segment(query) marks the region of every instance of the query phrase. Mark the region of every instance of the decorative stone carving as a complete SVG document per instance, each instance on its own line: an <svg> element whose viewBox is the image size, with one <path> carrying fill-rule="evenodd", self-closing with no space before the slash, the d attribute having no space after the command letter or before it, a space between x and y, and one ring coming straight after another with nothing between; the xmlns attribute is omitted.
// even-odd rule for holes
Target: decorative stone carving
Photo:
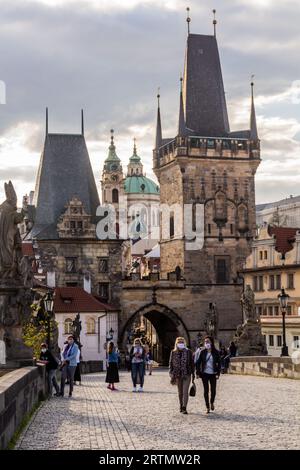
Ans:
<svg viewBox="0 0 300 470"><path fill-rule="evenodd" d="M209 336L211 336L216 339L218 336L218 313L217 308L215 303L210 303L209 305L209 309L206 315L204 322L204 329Z"/></svg>
<svg viewBox="0 0 300 470"><path fill-rule="evenodd" d="M267 355L267 349L265 341L261 331L261 327L260 318L256 311L254 294L250 286L247 285L241 297L241 304L243 312L243 316L244 320L243 324L238 326L233 340L237 347L239 356L244 356Z"/></svg>

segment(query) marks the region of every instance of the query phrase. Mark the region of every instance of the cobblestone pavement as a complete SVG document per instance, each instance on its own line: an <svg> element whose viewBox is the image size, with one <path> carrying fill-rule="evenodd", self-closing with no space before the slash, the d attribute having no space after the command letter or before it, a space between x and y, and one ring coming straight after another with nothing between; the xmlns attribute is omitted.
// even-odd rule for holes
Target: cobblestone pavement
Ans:
<svg viewBox="0 0 300 470"><path fill-rule="evenodd" d="M170 385L167 370L155 370L152 376L146 376L144 393L133 393L129 373L122 372L118 391L112 392L106 389L104 373L83 376L83 386L75 386L73 398L54 398L47 400L37 412L21 436L16 447L18 449L151 449L293 449L300 447L300 381L247 376L227 375L221 376L217 389L216 411L208 415L203 414L205 410L202 393L202 384L197 380L197 396L189 400L188 415L179 414L176 388Z"/></svg>

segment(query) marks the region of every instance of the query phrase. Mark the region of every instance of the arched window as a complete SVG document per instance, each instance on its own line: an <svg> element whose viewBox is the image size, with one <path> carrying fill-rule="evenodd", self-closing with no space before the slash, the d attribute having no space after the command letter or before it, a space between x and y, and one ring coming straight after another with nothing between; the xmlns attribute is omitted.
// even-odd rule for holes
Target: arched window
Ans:
<svg viewBox="0 0 300 470"><path fill-rule="evenodd" d="M66 320L65 318L64 325L64 334L69 335L73 333L73 320L69 318L67 318Z"/></svg>
<svg viewBox="0 0 300 470"><path fill-rule="evenodd" d="M95 334L96 332L96 326L95 319L93 318L89 318L87 321L87 334Z"/></svg>
<svg viewBox="0 0 300 470"><path fill-rule="evenodd" d="M119 194L118 189L114 188L112 191L112 202L114 203L118 203L119 201Z"/></svg>

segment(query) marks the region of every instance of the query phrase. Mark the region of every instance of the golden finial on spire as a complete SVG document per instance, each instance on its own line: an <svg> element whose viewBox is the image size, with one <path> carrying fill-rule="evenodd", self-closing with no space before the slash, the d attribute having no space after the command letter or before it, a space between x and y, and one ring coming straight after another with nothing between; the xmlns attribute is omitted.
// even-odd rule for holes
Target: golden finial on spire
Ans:
<svg viewBox="0 0 300 470"><path fill-rule="evenodd" d="M214 9L212 10L214 17L213 23L214 29L214 35L216 38L216 27L217 23L216 16L216 10Z"/></svg>
<svg viewBox="0 0 300 470"><path fill-rule="evenodd" d="M137 152L136 144L136 140L137 140L135 136L133 139L134 143L134 147L133 152L135 156Z"/></svg>
<svg viewBox="0 0 300 470"><path fill-rule="evenodd" d="M188 6L186 9L187 13L187 17L186 19L188 27L188 36L190 33L190 25L191 19L189 15L190 9Z"/></svg>
<svg viewBox="0 0 300 470"><path fill-rule="evenodd" d="M111 144L114 144L114 129L112 129L110 130L111 134Z"/></svg>

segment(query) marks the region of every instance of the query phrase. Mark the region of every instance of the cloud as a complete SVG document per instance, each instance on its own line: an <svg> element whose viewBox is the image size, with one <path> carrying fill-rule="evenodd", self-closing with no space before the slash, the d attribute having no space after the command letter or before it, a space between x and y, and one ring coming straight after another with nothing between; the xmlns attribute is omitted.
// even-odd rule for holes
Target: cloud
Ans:
<svg viewBox="0 0 300 470"><path fill-rule="evenodd" d="M1 0L0 30L1 80L6 84L6 105L0 105L0 198L2 179L1 170L16 172L20 197L34 187L35 174L22 174L18 169L24 167L37 168L44 137L45 107L49 107L49 132L68 132L75 133L80 131L80 109L84 107L86 138L95 174L98 182L109 143L109 130L114 127L118 153L125 167L132 152L132 137L138 137L138 148L148 175L152 176L152 149L154 140L157 86L161 86L161 105L164 136L173 136L177 125L179 77L182 72L186 37L185 9L187 2L179 0L100 0L69 1L49 0ZM262 139L262 152L263 162L258 171L257 188L257 201L267 199L260 189L260 175L268 174L280 177L273 162L287 162L287 167L293 179L299 177L290 165L293 160L298 164L300 127L299 106L299 22L300 4L291 0L283 2L267 0L251 1L237 0L229 2L191 0L191 31L206 34L212 34L212 8L217 7L217 32L232 130L249 127L250 75L255 73L255 91L259 132ZM278 196L283 191L290 192L290 182L287 174L277 187ZM276 186L270 186L270 198L276 195Z"/></svg>

